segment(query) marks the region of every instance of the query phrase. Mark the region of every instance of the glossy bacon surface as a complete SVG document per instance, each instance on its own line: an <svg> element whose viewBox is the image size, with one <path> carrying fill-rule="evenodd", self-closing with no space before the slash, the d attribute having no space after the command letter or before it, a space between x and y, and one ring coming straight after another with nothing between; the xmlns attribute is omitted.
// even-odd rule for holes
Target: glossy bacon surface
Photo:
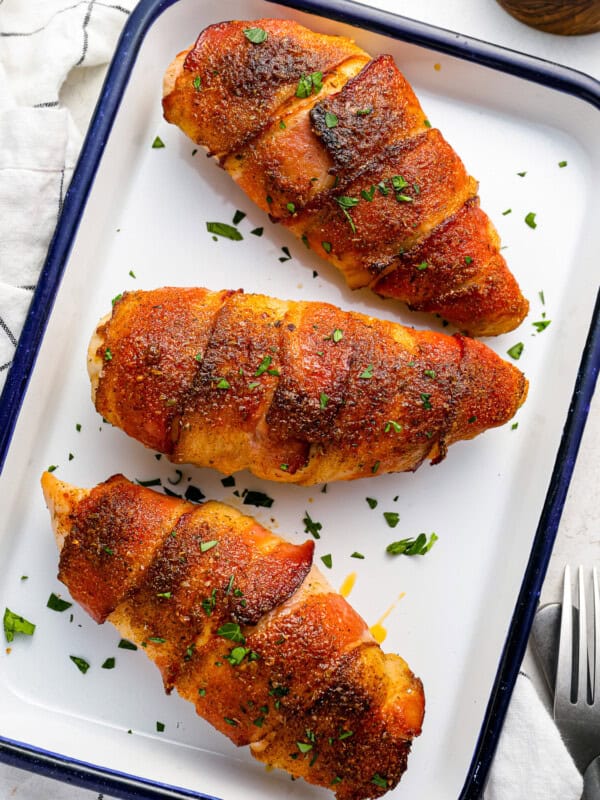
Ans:
<svg viewBox="0 0 600 800"><path fill-rule="evenodd" d="M529 308L501 253L498 235L479 205L476 183L439 131L431 127L410 85L387 54L373 60L349 39L313 33L295 22L265 18L254 22L223 22L205 29L193 47L177 56L165 75L163 105L165 117L214 155L256 204L292 231L321 256L339 268L352 288L368 286L379 294L406 302L411 308L438 314L471 335L496 335L518 326ZM248 40L244 30L262 28L267 38L257 45ZM318 74L316 85L297 96L300 80Z"/></svg>
<svg viewBox="0 0 600 800"><path fill-rule="evenodd" d="M472 437L511 418L525 399L528 384L522 373L481 343L469 338L416 330L316 302L294 302L230 291L213 292L200 288L166 288L126 293L114 303L111 317L101 322L91 341L88 363L95 406L103 417L147 446L165 453L172 461L213 467L226 474L247 468L262 478L304 484L369 477L376 473L415 470L424 459L441 460L451 442Z"/></svg>
<svg viewBox="0 0 600 800"><path fill-rule="evenodd" d="M313 541L298 545L288 543L229 506L211 501L199 506L137 486L118 475L90 490L76 488L45 472L42 484L60 551L59 577L73 596L98 623L108 618L126 638L140 645L161 670L167 693L173 689L195 705L197 712L238 745L249 745L255 758L335 791L339 800L357 800L379 796L395 786L404 772L412 738L420 733L424 710L423 686L399 656L382 652L362 619L312 565Z"/></svg>

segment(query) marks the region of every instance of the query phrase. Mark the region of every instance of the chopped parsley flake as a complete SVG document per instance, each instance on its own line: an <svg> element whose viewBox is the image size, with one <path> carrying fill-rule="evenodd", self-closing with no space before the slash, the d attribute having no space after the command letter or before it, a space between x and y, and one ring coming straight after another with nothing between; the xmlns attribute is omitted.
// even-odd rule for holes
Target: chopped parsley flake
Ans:
<svg viewBox="0 0 600 800"><path fill-rule="evenodd" d="M152 148L155 149L164 148L165 146L164 142L162 140L159 136L156 136L152 144Z"/></svg>
<svg viewBox="0 0 600 800"><path fill-rule="evenodd" d="M543 331L544 330L551 324L551 320L540 320L542 321L537 321L532 323L532 324L536 329L538 333Z"/></svg>
<svg viewBox="0 0 600 800"><path fill-rule="evenodd" d="M4 631L7 642L13 642L15 633L17 633L32 636L35 630L36 625L27 620L23 617L13 612L7 607L5 609L3 620Z"/></svg>
<svg viewBox="0 0 600 800"><path fill-rule="evenodd" d="M125 639L121 639L118 644L118 648L123 649L132 650L136 650L139 648L134 643L130 641Z"/></svg>
<svg viewBox="0 0 600 800"><path fill-rule="evenodd" d="M356 198L345 196L341 196L334 198L335 200L342 210L348 221L350 225L352 232L356 234L356 228L353 220L348 210L349 209L356 206L360 201Z"/></svg>
<svg viewBox="0 0 600 800"><path fill-rule="evenodd" d="M432 128L431 123L428 119L424 119L423 124L428 128Z"/></svg>
<svg viewBox="0 0 600 800"><path fill-rule="evenodd" d="M245 642L245 638L242 633L239 624L231 622L226 622L217 631L217 635L223 638L243 645Z"/></svg>
<svg viewBox="0 0 600 800"><path fill-rule="evenodd" d="M251 43L256 44L261 44L266 41L268 37L268 33L264 29L259 27L249 28L243 31L245 36Z"/></svg>
<svg viewBox="0 0 600 800"><path fill-rule="evenodd" d="M102 669L113 669L115 666L115 659L114 657L110 657L105 660L101 666Z"/></svg>
<svg viewBox="0 0 600 800"><path fill-rule="evenodd" d="M196 76L193 81L193 86L196 91L201 91L202 87L202 83L201 78L200 76Z"/></svg>
<svg viewBox="0 0 600 800"><path fill-rule="evenodd" d="M365 560L365 556L361 553L357 551L354 551L350 557L352 558Z"/></svg>
<svg viewBox="0 0 600 800"><path fill-rule="evenodd" d="M220 381L216 384L216 388L225 390L230 388L230 383L224 378L223 378L219 380Z"/></svg>
<svg viewBox="0 0 600 800"><path fill-rule="evenodd" d="M58 465L49 465L47 469L47 472L51 473L55 471L58 467Z"/></svg>
<svg viewBox="0 0 600 800"><path fill-rule="evenodd" d="M111 361L113 358L112 352L111 352L110 348L106 348L105 351L104 356L104 360L107 361Z"/></svg>
<svg viewBox="0 0 600 800"><path fill-rule="evenodd" d="M528 173L525 171L521 171L523 172L518 172L517 175L521 177L523 177Z"/></svg>
<svg viewBox="0 0 600 800"><path fill-rule="evenodd" d="M322 529L322 524L319 522L312 520L312 519L307 511L305 511L305 516L302 521L305 527L305 533L309 533L316 539L320 539L320 532Z"/></svg>
<svg viewBox="0 0 600 800"><path fill-rule="evenodd" d="M372 184L369 190L362 189L360 193L363 199L369 202L372 202L377 187Z"/></svg>
<svg viewBox="0 0 600 800"><path fill-rule="evenodd" d="M388 787L387 781L381 776L377 773L375 773L370 782L381 788L387 789Z"/></svg>
<svg viewBox="0 0 600 800"><path fill-rule="evenodd" d="M338 124L338 119L337 115L333 113L328 111L325 115L325 121L326 127L330 129L336 127Z"/></svg>
<svg viewBox="0 0 600 800"><path fill-rule="evenodd" d="M373 465L371 469L371 471L374 475L379 469L380 465L380 461L378 459Z"/></svg>
<svg viewBox="0 0 600 800"><path fill-rule="evenodd" d="M386 547L386 552L392 555L405 555L409 556L418 555L425 555L433 546L439 537L433 532L428 539L426 533L421 533L414 539L408 538L392 543Z"/></svg>
<svg viewBox="0 0 600 800"><path fill-rule="evenodd" d="M469 256L466 256L464 260L467 265L471 264L473 260L473 258Z"/></svg>
<svg viewBox="0 0 600 800"><path fill-rule="evenodd" d="M422 271L426 270L427 269L429 265L427 261L424 261L417 265L416 266L417 270Z"/></svg>
<svg viewBox="0 0 600 800"><path fill-rule="evenodd" d="M512 213L512 209L510 208L502 212L502 215L506 216L507 215L511 213Z"/></svg>
<svg viewBox="0 0 600 800"><path fill-rule="evenodd" d="M330 242L325 241L321 243L321 244L326 253L330 253L332 249L332 246Z"/></svg>
<svg viewBox="0 0 600 800"><path fill-rule="evenodd" d="M55 593L51 593L47 602L46 606L52 610L59 612L62 612L71 607L72 603L65 601L58 597Z"/></svg>
<svg viewBox="0 0 600 800"><path fill-rule="evenodd" d="M237 226L246 216L246 213L236 209L233 219L233 224Z"/></svg>
<svg viewBox="0 0 600 800"><path fill-rule="evenodd" d="M167 592L162 592L156 593L156 597L161 598L167 599L171 599L172 595L171 591L165 591Z"/></svg>
<svg viewBox="0 0 600 800"><path fill-rule="evenodd" d="M384 519L390 528L394 528L398 525L399 521L399 512L383 512Z"/></svg>
<svg viewBox="0 0 600 800"><path fill-rule="evenodd" d="M257 227L250 231L251 234L259 237L263 235L264 228L262 227Z"/></svg>
<svg viewBox="0 0 600 800"><path fill-rule="evenodd" d="M157 732L164 732L165 728L165 724L163 722L157 721L156 724L156 728Z"/></svg>
<svg viewBox="0 0 600 800"><path fill-rule="evenodd" d="M530 228L534 229L538 226L535 220L536 215L534 212L530 212L525 216L524 220L525 222Z"/></svg>
<svg viewBox="0 0 600 800"><path fill-rule="evenodd" d="M213 548L218 544L218 540L212 540L208 541L202 541L200 544L200 551L204 553Z"/></svg>
<svg viewBox="0 0 600 800"><path fill-rule="evenodd" d="M255 373L254 373L256 377L261 375L266 372L269 368L271 364L272 360L272 356L266 355L262 360Z"/></svg>
<svg viewBox="0 0 600 800"><path fill-rule="evenodd" d="M361 379L371 379L373 376L373 364L369 364L359 375L358 377Z"/></svg>
<svg viewBox="0 0 600 800"><path fill-rule="evenodd" d="M321 393L319 403L320 401L320 409L324 410L327 406L329 401L329 397L325 393Z"/></svg>
<svg viewBox="0 0 600 800"><path fill-rule="evenodd" d="M259 507L263 507L270 508L274 501L271 497L262 492L256 491L248 491L244 497L244 504L249 505L253 505Z"/></svg>
<svg viewBox="0 0 600 800"><path fill-rule="evenodd" d="M206 497L201 490L197 487L193 485L189 485L186 489L184 496L186 500L188 500L191 502L198 503Z"/></svg>
<svg viewBox="0 0 600 800"><path fill-rule="evenodd" d="M239 241L243 240L243 235L234 227L226 223L216 222L206 222L206 228L209 233L229 239L233 241Z"/></svg>
<svg viewBox="0 0 600 800"><path fill-rule="evenodd" d="M87 672L90 667L90 665L87 661L82 658L75 656L68 656L72 662L76 665L80 672L84 674Z"/></svg>
<svg viewBox="0 0 600 800"><path fill-rule="evenodd" d="M292 202L288 202L286 205L287 210L291 213L295 213L295 204Z"/></svg>
<svg viewBox="0 0 600 800"><path fill-rule="evenodd" d="M338 343L343 337L343 332L341 329L337 328L333 331L332 335L332 339L334 343Z"/></svg>
<svg viewBox="0 0 600 800"><path fill-rule="evenodd" d="M366 116L371 114L374 108L370 107L366 107L366 108L357 110L356 113L357 116Z"/></svg>
<svg viewBox="0 0 600 800"><path fill-rule="evenodd" d="M387 433L392 429L397 433L400 433L402 430L402 426L397 422L393 420L388 420L384 427L384 432Z"/></svg>
<svg viewBox="0 0 600 800"><path fill-rule="evenodd" d="M281 248L285 256L279 257L279 262L283 263L292 258L288 246L284 246ZM293 204L288 204L288 210L290 206L293 206Z"/></svg>
<svg viewBox="0 0 600 800"><path fill-rule="evenodd" d="M330 569L332 568L332 555L330 554L326 554L321 557L321 560L326 567Z"/></svg>
<svg viewBox="0 0 600 800"><path fill-rule="evenodd" d="M521 342L517 343L507 350L507 353L512 359L517 360L519 359L522 353L525 345Z"/></svg>
<svg viewBox="0 0 600 800"><path fill-rule="evenodd" d="M279 128L283 130L287 127L285 122L282 118L279 122Z"/></svg>
<svg viewBox="0 0 600 800"><path fill-rule="evenodd" d="M365 497L366 501L370 508L371 509L373 509L377 507L378 503L377 499L368 497Z"/></svg>
<svg viewBox="0 0 600 800"><path fill-rule="evenodd" d="M420 398L422 402L423 408L427 410L431 410L432 406L430 400L430 396L432 396L428 393L421 393Z"/></svg>
<svg viewBox="0 0 600 800"><path fill-rule="evenodd" d="M322 89L322 72L318 71L308 75L302 76L298 84L295 95L299 98L308 98L313 92L316 94Z"/></svg>
<svg viewBox="0 0 600 800"><path fill-rule="evenodd" d="M565 160L566 161L562 161L558 162L558 166L561 168L563 168L567 166L568 162Z"/></svg>

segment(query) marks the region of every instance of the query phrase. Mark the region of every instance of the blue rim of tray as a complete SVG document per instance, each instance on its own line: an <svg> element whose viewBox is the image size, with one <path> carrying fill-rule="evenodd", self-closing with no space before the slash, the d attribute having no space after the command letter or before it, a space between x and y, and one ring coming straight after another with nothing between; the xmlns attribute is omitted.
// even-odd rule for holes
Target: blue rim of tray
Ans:
<svg viewBox="0 0 600 800"><path fill-rule="evenodd" d="M68 257L107 141L140 46L154 21L177 0L140 0L124 27L85 141L61 213L0 400L0 472L4 463L15 425ZM540 520L472 760L459 800L475 800L482 792L521 663L562 512L600 367L600 296L599 292ZM600 83L588 75L543 60L346 0L278 0L278 4L382 34L529 80L573 96L600 109ZM74 759L0 736L0 761L50 777L127 800L213 798L208 795L152 781Z"/></svg>

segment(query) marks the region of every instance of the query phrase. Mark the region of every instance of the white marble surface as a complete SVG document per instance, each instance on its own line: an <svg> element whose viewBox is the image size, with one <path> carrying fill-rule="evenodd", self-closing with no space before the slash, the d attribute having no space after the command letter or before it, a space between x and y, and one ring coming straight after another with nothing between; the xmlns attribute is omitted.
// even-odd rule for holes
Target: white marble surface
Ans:
<svg viewBox="0 0 600 800"><path fill-rule="evenodd" d="M519 23L506 14L493 0L375 0L371 4L390 11L572 67L600 79L600 34L575 37L560 37L536 31ZM588 564L598 559L600 552L600 485L597 477L600 473L600 398L597 393L592 405L553 554L541 597L542 602L559 601L562 573L565 563ZM0 800L93 800L98 794L43 779L38 776L0 765ZM61 94L61 102L70 109L80 130L85 133L104 75L104 67L75 70L69 77ZM535 666L527 655L527 668L535 673Z"/></svg>

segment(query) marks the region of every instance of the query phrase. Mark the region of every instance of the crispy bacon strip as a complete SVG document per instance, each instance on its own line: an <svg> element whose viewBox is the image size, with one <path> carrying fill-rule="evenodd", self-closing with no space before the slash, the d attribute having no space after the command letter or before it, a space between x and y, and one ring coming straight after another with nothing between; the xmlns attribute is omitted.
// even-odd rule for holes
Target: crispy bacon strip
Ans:
<svg viewBox="0 0 600 800"><path fill-rule="evenodd" d="M478 203L477 184L440 132L429 124L410 85L387 54L372 59L348 38L327 36L310 31L295 22L263 18L254 22L233 21L212 25L202 32L194 46L178 55L165 74L163 105L165 118L178 126L196 143L207 147L256 204L304 240L305 244L339 268L352 288L369 286L378 294L405 302L413 309L438 314L471 335L494 335L514 329L528 312L528 305L501 254L498 234ZM253 44L243 31L260 27L268 38Z"/></svg>
<svg viewBox="0 0 600 800"><path fill-rule="evenodd" d="M334 789L339 800L357 800L379 796L395 786L404 772L412 738L420 733L424 710L423 687L400 656L382 653L363 620L312 566L313 541L297 546L283 540L229 506L214 501L198 506L132 484L119 474L90 490L76 488L45 472L41 481L61 554L59 576L72 595L98 623L108 618L124 636L142 647L161 671L167 693L173 689L195 705L197 712L238 745L249 745L255 758L318 785Z"/></svg>
<svg viewBox="0 0 600 800"><path fill-rule="evenodd" d="M480 342L463 337L416 330L316 302L294 302L228 291L214 292L204 289L167 288L126 293L113 306L112 317L100 323L89 347L89 368L95 405L104 418L147 446L164 453L174 462L213 467L226 474L246 468L266 479L304 484L368 477L372 474L416 469L424 459L442 460L450 443L472 437L511 418L525 399L528 384L522 373Z"/></svg>

